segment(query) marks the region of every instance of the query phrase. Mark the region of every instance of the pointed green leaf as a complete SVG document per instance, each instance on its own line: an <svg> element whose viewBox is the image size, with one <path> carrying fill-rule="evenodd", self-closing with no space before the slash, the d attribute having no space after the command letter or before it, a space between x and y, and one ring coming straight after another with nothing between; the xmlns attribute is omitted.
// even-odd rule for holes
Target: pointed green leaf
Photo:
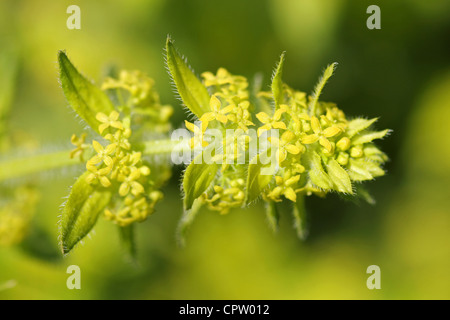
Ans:
<svg viewBox="0 0 450 320"><path fill-rule="evenodd" d="M181 218L178 224L176 234L177 242L180 247L184 247L186 244L186 235L194 220L200 210L202 206L202 202L198 199L195 199L191 209L189 210L184 210Z"/></svg>
<svg viewBox="0 0 450 320"><path fill-rule="evenodd" d="M342 168L336 160L332 159L328 161L327 167L328 175L333 183L334 189L339 192L353 194L352 186L350 178L346 170Z"/></svg>
<svg viewBox="0 0 450 320"><path fill-rule="evenodd" d="M299 195L297 196L297 200L293 205L292 213L294 220L294 227L297 233L297 235L301 240L305 240L307 237L309 232L308 230L308 226L307 213L305 208L304 199L304 195Z"/></svg>
<svg viewBox="0 0 450 320"><path fill-rule="evenodd" d="M321 157L316 153L318 152L313 151L312 155L310 158L310 164L309 177L312 183L318 187L324 190L331 190L333 187L333 183L328 175L323 168L322 164L322 160Z"/></svg>
<svg viewBox="0 0 450 320"><path fill-rule="evenodd" d="M368 128L374 123L378 120L378 118L374 118L369 120L367 119L362 118L359 118L349 121L348 126L346 130L346 134L351 138L352 137L356 134Z"/></svg>
<svg viewBox="0 0 450 320"><path fill-rule="evenodd" d="M77 243L85 237L89 233L96 223L99 215L110 201L112 194L108 191L98 190L86 182L86 178L90 173L86 172L79 177L73 186L67 201L63 208L60 222L60 244L63 254L69 253Z"/></svg>
<svg viewBox="0 0 450 320"><path fill-rule="evenodd" d="M245 203L247 204L257 199L260 195L262 191L263 191L273 178L273 175L269 174L262 174L261 169L270 169L270 164L262 164L260 159L261 155L260 153L253 158L248 167L248 172L246 186L246 196Z"/></svg>
<svg viewBox="0 0 450 320"><path fill-rule="evenodd" d="M390 131L389 129L384 129L386 130L375 132L369 132L361 133L355 136L352 140L352 144L356 145L358 144L362 144L370 142L376 139L380 139L386 136Z"/></svg>
<svg viewBox="0 0 450 320"><path fill-rule="evenodd" d="M279 221L280 216L278 211L276 207L276 203L273 201L267 201L265 204L265 208L267 220L271 229L274 233L278 231Z"/></svg>
<svg viewBox="0 0 450 320"><path fill-rule="evenodd" d="M310 103L310 115L315 115L316 106L322 91L325 85L329 79L333 74L337 64L336 62L333 63L329 65L328 65L315 87L312 95L312 99Z"/></svg>
<svg viewBox="0 0 450 320"><path fill-rule="evenodd" d="M282 53L273 77L272 80L272 84L271 86L276 108L278 108L281 103L282 105L283 101L283 85L282 78L283 66L285 58L285 54L284 52Z"/></svg>
<svg viewBox="0 0 450 320"><path fill-rule="evenodd" d="M206 191L213 181L219 168L217 164L213 163L208 165L202 158L204 154L200 154L190 163L186 170L184 174L183 181L183 188L185 197L184 200L184 210L190 210L195 200L202 195L202 193Z"/></svg>
<svg viewBox="0 0 450 320"><path fill-rule="evenodd" d="M199 118L206 112L210 111L209 102L210 104L210 97L206 87L201 82L191 70L182 57L178 53L173 44L172 40L168 36L166 43L166 56L167 66L181 98L186 107Z"/></svg>
<svg viewBox="0 0 450 320"><path fill-rule="evenodd" d="M371 180L376 177L382 176L386 173L381 167L379 163L363 158L357 159L349 159L348 172L352 180L357 181Z"/></svg>
<svg viewBox="0 0 450 320"><path fill-rule="evenodd" d="M59 51L58 59L60 70L60 81L65 96L69 104L80 117L85 120L88 125L98 133L98 127L100 123L96 118L97 113L101 112L108 115L114 110L113 104L104 92L90 81L80 74L67 57L63 51Z"/></svg>

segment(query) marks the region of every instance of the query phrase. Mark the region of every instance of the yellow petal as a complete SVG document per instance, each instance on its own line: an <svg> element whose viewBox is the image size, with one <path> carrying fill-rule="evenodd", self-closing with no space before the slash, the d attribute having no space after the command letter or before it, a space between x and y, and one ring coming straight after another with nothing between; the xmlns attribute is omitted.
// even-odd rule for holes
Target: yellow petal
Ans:
<svg viewBox="0 0 450 320"><path fill-rule="evenodd" d="M277 152L278 159L279 163L282 163L286 158L287 154L286 150L282 149L278 149Z"/></svg>
<svg viewBox="0 0 450 320"><path fill-rule="evenodd" d="M102 185L102 186L106 188L110 186L111 184L111 183L107 177L103 176L101 177L100 178L100 182Z"/></svg>
<svg viewBox="0 0 450 320"><path fill-rule="evenodd" d="M287 128L284 122L275 122L272 124L273 128L278 129L282 129L286 130Z"/></svg>
<svg viewBox="0 0 450 320"><path fill-rule="evenodd" d="M267 124L265 125L264 125L259 128L258 129L257 131L258 137L264 132L272 128L271 127L271 126Z"/></svg>
<svg viewBox="0 0 450 320"><path fill-rule="evenodd" d="M304 144L311 144L316 142L319 138L316 134L311 134L313 135L308 135L302 138L301 142Z"/></svg>
<svg viewBox="0 0 450 320"><path fill-rule="evenodd" d="M200 119L200 121L205 122L209 122L215 119L215 114L213 112L209 112L204 114L203 114Z"/></svg>
<svg viewBox="0 0 450 320"><path fill-rule="evenodd" d="M94 141L93 139L92 144L96 152L100 153L103 152L104 148L103 147L100 143L95 140Z"/></svg>
<svg viewBox="0 0 450 320"><path fill-rule="evenodd" d="M322 137L319 139L319 143L329 152L333 151L332 150L332 146L328 139Z"/></svg>
<svg viewBox="0 0 450 320"><path fill-rule="evenodd" d="M96 114L96 119L101 122L108 122L109 120L108 115L107 117L104 113L100 112Z"/></svg>
<svg viewBox="0 0 450 320"><path fill-rule="evenodd" d="M227 116L219 113L217 114L216 115L216 119L221 122L225 124L226 124L228 120Z"/></svg>
<svg viewBox="0 0 450 320"><path fill-rule="evenodd" d="M195 132L195 128L196 128L194 124L189 122L185 120L185 124L186 128L192 132Z"/></svg>
<svg viewBox="0 0 450 320"><path fill-rule="evenodd" d="M126 182L122 183L119 189L119 193L121 196L125 196L129 193L130 187L131 186L127 183Z"/></svg>
<svg viewBox="0 0 450 320"><path fill-rule="evenodd" d="M269 122L270 122L270 117L264 112L259 112L256 116L260 122L265 123L265 124Z"/></svg>
<svg viewBox="0 0 450 320"><path fill-rule="evenodd" d="M113 121L116 121L119 117L119 113L116 111L112 111L110 114L109 119Z"/></svg>
<svg viewBox="0 0 450 320"><path fill-rule="evenodd" d="M282 141L286 143L290 142L291 141L295 138L295 134L293 132L289 131L286 131L282 134L281 139Z"/></svg>
<svg viewBox="0 0 450 320"><path fill-rule="evenodd" d="M226 114L232 111L233 110L235 106L233 105L229 105L224 108L220 110L221 115L222 114Z"/></svg>
<svg viewBox="0 0 450 320"><path fill-rule="evenodd" d="M282 109L278 109L275 113L273 117L273 120L278 121L281 117L284 112L284 110Z"/></svg>
<svg viewBox="0 0 450 320"><path fill-rule="evenodd" d="M318 118L314 116L312 116L311 119L311 125L312 129L316 134L320 132L321 132L321 126Z"/></svg>
<svg viewBox="0 0 450 320"><path fill-rule="evenodd" d="M294 145L289 144L285 146L286 151L287 151L292 154L294 154L294 155L299 153L300 151L300 149Z"/></svg>
<svg viewBox="0 0 450 320"><path fill-rule="evenodd" d="M279 176L275 176L276 184L278 185L282 185L284 181L284 180L283 178Z"/></svg>
<svg viewBox="0 0 450 320"><path fill-rule="evenodd" d="M101 135L103 132L103 131L109 127L109 124L105 123L101 123L103 124L100 124L98 128Z"/></svg>
<svg viewBox="0 0 450 320"><path fill-rule="evenodd" d="M338 127L334 126L332 126L327 128L323 131L323 135L328 138L331 137L332 137L340 133L341 131Z"/></svg>
<svg viewBox="0 0 450 320"><path fill-rule="evenodd" d="M294 202L296 202L296 194L292 188L287 188L284 193L284 196L288 199Z"/></svg>
<svg viewBox="0 0 450 320"><path fill-rule="evenodd" d="M212 111L216 111L216 112L220 110L221 104L220 100L214 95L212 95L210 99L210 107Z"/></svg>

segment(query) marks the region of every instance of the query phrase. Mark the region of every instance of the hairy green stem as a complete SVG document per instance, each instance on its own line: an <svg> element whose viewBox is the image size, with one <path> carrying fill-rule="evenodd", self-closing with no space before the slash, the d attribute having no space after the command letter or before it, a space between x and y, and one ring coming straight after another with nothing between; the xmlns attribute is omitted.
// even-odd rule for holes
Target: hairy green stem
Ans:
<svg viewBox="0 0 450 320"><path fill-rule="evenodd" d="M48 170L80 164L82 163L78 157L70 159L70 150L64 150L51 153L32 155L20 158L17 158L0 161L0 182L33 174ZM185 147L177 147L179 142L167 139L149 141L144 143L143 154L148 155L168 154L177 149L181 150ZM92 152L91 150L87 150L88 152Z"/></svg>

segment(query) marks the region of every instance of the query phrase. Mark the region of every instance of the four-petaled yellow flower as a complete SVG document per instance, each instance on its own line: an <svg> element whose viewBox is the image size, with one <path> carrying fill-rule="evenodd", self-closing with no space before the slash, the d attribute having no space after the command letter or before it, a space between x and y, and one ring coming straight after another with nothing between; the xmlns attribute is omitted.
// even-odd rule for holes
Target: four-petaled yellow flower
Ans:
<svg viewBox="0 0 450 320"><path fill-rule="evenodd" d="M105 176L111 171L111 168L109 167L98 169L95 166L92 168L87 169L92 172L86 177L86 183L91 184L98 180L101 184L102 186L106 188L110 186L111 184L110 180Z"/></svg>
<svg viewBox="0 0 450 320"><path fill-rule="evenodd" d="M284 122L280 121L282 115L285 111L285 109L280 108L274 113L273 117L271 117L264 112L259 112L256 116L260 122L264 123L264 125L259 128L257 132L258 136L259 136L265 131L273 129L271 128L278 129L282 129L286 130L286 126Z"/></svg>
<svg viewBox="0 0 450 320"><path fill-rule="evenodd" d="M101 112L97 113L96 118L101 123L98 128L101 135L103 131L110 127L112 127L118 129L123 129L123 125L121 121L118 121L120 114L116 111L112 111L109 116L108 116Z"/></svg>
<svg viewBox="0 0 450 320"><path fill-rule="evenodd" d="M96 165L102 162L103 160L103 162L109 170L111 170L113 165L113 161L111 155L115 152L116 148L116 144L113 144L115 143L109 145L105 148L98 142L94 140L93 140L92 144L97 154L87 161L86 167L89 171L93 172L97 170L97 166Z"/></svg>
<svg viewBox="0 0 450 320"><path fill-rule="evenodd" d="M204 140L204 134L207 128L208 124L207 122L201 122L200 126L196 126L196 125L185 120L185 125L187 129L194 133L194 137L191 138L190 143L190 147L193 149L196 145L200 143L202 147L206 147L209 143Z"/></svg>
<svg viewBox="0 0 450 320"><path fill-rule="evenodd" d="M323 130L318 118L312 115L311 120L311 127L314 133L303 137L301 141L304 144L311 144L317 141L329 152L333 151L333 147L331 143L327 138L333 137L341 133L341 129L337 126L333 125Z"/></svg>
<svg viewBox="0 0 450 320"><path fill-rule="evenodd" d="M210 106L211 112L204 113L200 118L200 121L208 123L214 120L216 120L224 124L226 124L228 120L227 114L231 111L232 111L233 107L232 105L229 105L222 109L221 108L221 103L219 99L214 95L212 95L210 99Z"/></svg>
<svg viewBox="0 0 450 320"><path fill-rule="evenodd" d="M79 156L81 161L83 162L83 155L84 151L88 146L89 145L85 144L86 135L87 137L86 133L84 133L78 138L74 133L71 138L71 143L77 147L70 152L70 157L71 159L75 157Z"/></svg>
<svg viewBox="0 0 450 320"><path fill-rule="evenodd" d="M122 183L119 188L119 194L122 196L126 196L130 191L131 189L131 193L135 196L139 196L138 195L144 192L144 188L140 183L135 180L138 180L141 176L141 170L137 169L136 167L132 167L130 173L127 175L120 174L117 179Z"/></svg>
<svg viewBox="0 0 450 320"><path fill-rule="evenodd" d="M291 144L291 141L295 138L295 134L293 132L289 131L285 131L282 135L280 140L276 137L270 137L268 138L271 143L271 145L277 149L276 152L276 158L278 159L278 163L280 164L286 159L287 155L288 152L295 155L300 153L301 149L298 145Z"/></svg>

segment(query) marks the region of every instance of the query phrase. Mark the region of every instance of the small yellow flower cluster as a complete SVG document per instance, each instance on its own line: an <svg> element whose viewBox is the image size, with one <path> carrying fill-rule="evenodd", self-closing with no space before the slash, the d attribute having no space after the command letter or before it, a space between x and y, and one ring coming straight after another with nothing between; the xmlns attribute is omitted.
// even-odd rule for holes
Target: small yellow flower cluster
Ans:
<svg viewBox="0 0 450 320"><path fill-rule="evenodd" d="M239 128L247 132L248 126L254 126L250 111L251 105L249 101L248 82L245 77L233 75L223 68L219 68L216 75L206 71L202 75L205 86L209 87L213 94L210 103L211 112L204 114L199 120L209 122L216 120L224 124L229 124L226 128L233 129Z"/></svg>
<svg viewBox="0 0 450 320"><path fill-rule="evenodd" d="M222 168L219 180L215 186L202 196L202 200L207 203L210 209L219 211L226 214L230 208L242 206L245 198L245 180L241 178L245 175L245 165L236 164L236 158L247 152L250 137L247 133L249 126L254 126L251 114L252 105L249 100L248 82L245 77L230 74L226 69L220 68L215 75L210 72L204 72L202 76L205 84L212 94L210 100L210 112L206 112L200 117L201 125L197 126L185 120L186 128L193 132L194 136L191 141L191 147L194 148L199 145L203 148L209 144L204 139L204 133L208 127L223 130L222 153L214 155L213 160L221 164ZM234 135L230 136L226 134L226 129L233 129Z"/></svg>
<svg viewBox="0 0 450 320"><path fill-rule="evenodd" d="M284 84L283 89L282 103L277 107L272 116L260 111L256 116L262 124L258 129L258 135L267 130L278 129L280 134L280 138L272 137L268 138L271 144L272 150L276 150L276 157L279 167L272 182L263 193L263 199L281 202L281 195L295 203L298 193L310 194L314 193L321 195L332 190L344 193L353 194L352 181L370 180L385 173L381 166L388 158L371 141L384 137L389 131L372 132L367 129L377 120L355 119L348 122L344 113L333 104L329 103L318 102L313 112L310 106L312 99L302 92L295 91ZM258 96L262 99L272 98L271 93L263 92Z"/></svg>
<svg viewBox="0 0 450 320"><path fill-rule="evenodd" d="M169 120L173 113L173 107L161 104L159 95L154 88L154 80L150 78L141 71L133 71L121 70L118 79L108 77L102 85L102 90L121 89L128 93L129 97L124 101L124 97L122 92L118 91L116 97L120 105L119 108L125 112L132 111L134 118L133 123L140 124L145 124L151 127L152 130L159 132L167 132L171 128Z"/></svg>
<svg viewBox="0 0 450 320"><path fill-rule="evenodd" d="M129 121L119 121L119 112L113 111L109 116L99 112L96 117L100 123L99 130L105 140L109 141L108 145L104 147L97 141L93 140L92 145L96 154L87 161L86 168L90 173L85 180L90 184L99 184L105 188L118 188L117 191L120 197L120 201L114 201L112 206L108 207L105 211L106 218L112 220L118 224L124 226L136 221L144 221L153 211L154 206L162 197L162 192L150 189L150 168L144 165L141 152L136 152L132 150L129 140L131 133Z"/></svg>
<svg viewBox="0 0 450 320"><path fill-rule="evenodd" d="M21 242L26 235L32 217L34 213L35 205L39 197L36 189L28 186L23 186L14 190L13 199L5 204L0 206L0 246L10 246Z"/></svg>
<svg viewBox="0 0 450 320"><path fill-rule="evenodd" d="M221 185L215 185L213 188L213 194L208 196L208 193L203 194L203 199L207 204L209 209L213 210L218 211L222 214L227 214L231 208L241 207L246 194L244 192L245 183L244 179L240 178L235 179L224 179L224 183Z"/></svg>

